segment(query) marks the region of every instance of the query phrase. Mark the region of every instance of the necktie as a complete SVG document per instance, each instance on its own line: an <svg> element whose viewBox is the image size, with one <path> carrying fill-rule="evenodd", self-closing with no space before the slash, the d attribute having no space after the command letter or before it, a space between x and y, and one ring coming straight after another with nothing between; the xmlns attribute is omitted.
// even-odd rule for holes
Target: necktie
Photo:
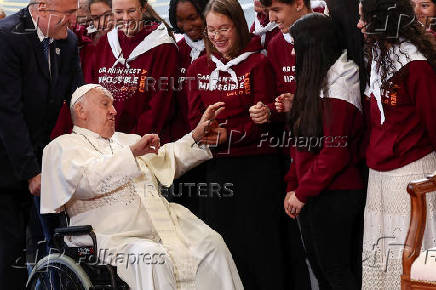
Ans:
<svg viewBox="0 0 436 290"><path fill-rule="evenodd" d="M49 46L50 43L49 42L50 39L48 38L44 38L42 42L41 43L43 48L43 52L46 59L48 60Z"/></svg>

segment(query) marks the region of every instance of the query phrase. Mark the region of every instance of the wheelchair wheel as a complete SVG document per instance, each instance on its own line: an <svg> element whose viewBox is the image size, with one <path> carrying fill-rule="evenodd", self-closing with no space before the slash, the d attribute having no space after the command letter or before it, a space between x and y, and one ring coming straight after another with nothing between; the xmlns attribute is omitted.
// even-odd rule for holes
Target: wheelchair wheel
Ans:
<svg viewBox="0 0 436 290"><path fill-rule="evenodd" d="M44 290L60 290L64 289L71 290L87 290L93 286L88 276L81 266L68 256L60 254L50 254L39 261L35 266L27 282L27 289Z"/></svg>

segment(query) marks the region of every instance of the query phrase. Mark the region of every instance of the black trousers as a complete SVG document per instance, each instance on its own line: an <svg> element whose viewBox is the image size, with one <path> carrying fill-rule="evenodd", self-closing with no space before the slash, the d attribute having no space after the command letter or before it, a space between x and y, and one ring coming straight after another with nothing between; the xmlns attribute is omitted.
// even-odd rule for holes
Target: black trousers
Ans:
<svg viewBox="0 0 436 290"><path fill-rule="evenodd" d="M282 205L281 179L279 157L274 155L261 156L228 157L212 159L206 163L206 178L208 189L207 194L199 196L199 207L200 217L212 228L222 235L227 244L238 269L239 274L244 285L245 289L279 290L284 289L283 283L284 279L283 266L283 246L280 236L280 217Z"/></svg>
<svg viewBox="0 0 436 290"><path fill-rule="evenodd" d="M0 190L0 290L6 290L25 289L27 275L27 271L25 267L26 233L26 227L33 204L30 193L25 189L22 191L12 191Z"/></svg>
<svg viewBox="0 0 436 290"><path fill-rule="evenodd" d="M283 251L284 259L285 289L290 290L310 290L311 286L310 277L306 262L306 253L303 246L301 233L296 220L290 218L285 212L283 206L283 202L286 195L286 183L283 182L281 211L280 220L280 231L281 239L284 245ZM284 180L284 176L289 170L291 162L291 159L289 155L281 154L282 176L282 180Z"/></svg>
<svg viewBox="0 0 436 290"><path fill-rule="evenodd" d="M335 191L324 191L320 195L309 200L304 206L299 218L303 238L306 250L312 269L318 280L320 289L349 290L360 289L359 285L361 274L363 229L361 226L361 216L362 210L365 204L363 191L359 190L339 190Z"/></svg>

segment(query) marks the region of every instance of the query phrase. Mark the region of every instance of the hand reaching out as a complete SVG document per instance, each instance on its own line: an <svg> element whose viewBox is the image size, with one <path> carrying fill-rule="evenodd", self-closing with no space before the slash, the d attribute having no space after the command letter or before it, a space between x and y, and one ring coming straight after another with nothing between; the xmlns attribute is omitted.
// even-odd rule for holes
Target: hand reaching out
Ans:
<svg viewBox="0 0 436 290"><path fill-rule="evenodd" d="M210 145L218 145L224 143L227 139L227 130L224 128L220 128L218 122L214 119L226 108L224 107L225 103L223 102L217 102L207 108L197 126L192 132L192 136L196 143Z"/></svg>

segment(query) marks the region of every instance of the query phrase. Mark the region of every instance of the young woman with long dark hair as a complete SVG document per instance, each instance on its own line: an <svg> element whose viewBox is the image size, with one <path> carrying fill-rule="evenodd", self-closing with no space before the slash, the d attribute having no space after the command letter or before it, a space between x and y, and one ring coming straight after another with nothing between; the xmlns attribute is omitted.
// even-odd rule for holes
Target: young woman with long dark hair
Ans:
<svg viewBox="0 0 436 290"><path fill-rule="evenodd" d="M269 125L257 125L250 119L248 108L257 102L272 103L274 95L274 83L272 67L266 57L260 53L262 47L258 38L250 33L240 4L235 0L211 0L205 10L206 27L205 42L207 54L194 61L188 70L187 76L194 79L191 83L191 89L188 94L190 126L195 124L207 106L220 101L225 102L225 109L215 121L221 125L220 129L228 135L228 142L216 148L213 153L215 158L206 164L206 183L200 201L200 215L206 223L219 232L227 243L236 263L245 289L283 289L283 257L278 225L279 220L281 197L280 163L276 150L261 138L269 129Z"/></svg>
<svg viewBox="0 0 436 290"><path fill-rule="evenodd" d="M365 49L370 69L369 82L365 93L367 113L369 122L368 143L366 150L367 165L370 169L365 213L363 265L363 289L401 289L400 280L402 272L402 250L410 220L410 199L406 190L407 184L413 180L423 178L436 170L436 123L433 116L436 111L436 53L434 39L415 18L415 13L410 0L365 0L360 3L360 20L357 26L365 35ZM423 248L430 248L436 246L436 194L427 194L428 211L427 216L427 226L424 233Z"/></svg>
<svg viewBox="0 0 436 290"><path fill-rule="evenodd" d="M359 146L363 132L363 118L359 85L359 74L357 65L352 61L347 59L347 53L340 48L340 37L332 20L326 15L315 13L304 16L296 21L289 31L294 40L296 60L296 92L291 111L289 125L292 131L291 154L293 161L290 169L285 178L287 182L287 193L284 203L285 212L292 218L299 218L303 240L311 266L318 280L320 289L341 289L348 290L359 289L361 255L359 236L355 232L360 221L360 212L364 205L363 185L358 167L359 155Z"/></svg>

